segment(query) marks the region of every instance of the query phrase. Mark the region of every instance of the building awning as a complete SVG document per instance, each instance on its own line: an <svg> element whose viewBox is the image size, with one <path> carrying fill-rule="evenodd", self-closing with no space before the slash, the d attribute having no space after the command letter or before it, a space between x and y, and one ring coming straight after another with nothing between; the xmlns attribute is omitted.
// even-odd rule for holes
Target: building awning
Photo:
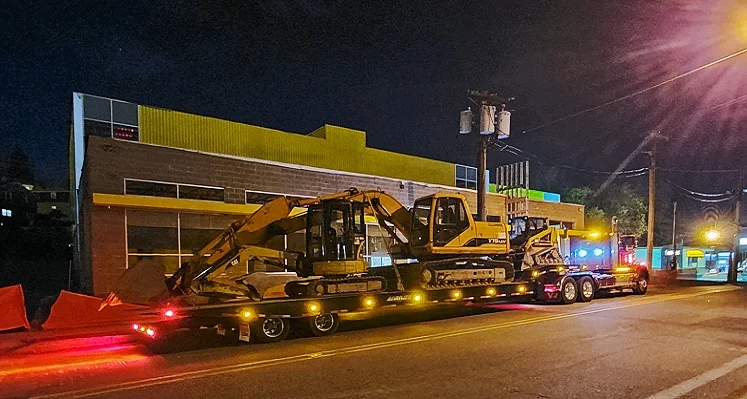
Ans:
<svg viewBox="0 0 747 399"><path fill-rule="evenodd" d="M199 200L170 198L132 195L93 193L93 204L97 206L116 207L120 208L146 210L221 214L236 215L250 215L257 211L262 205L260 204L231 204L222 202ZM364 214L366 224L378 225L378 221L374 215ZM296 207L291 212L289 216L295 216L306 212L306 208Z"/></svg>
<svg viewBox="0 0 747 399"><path fill-rule="evenodd" d="M257 211L261 206L260 204L235 204L213 201L157 197L134 195L126 195L93 193L93 204L97 206L118 207L130 209L155 210L182 212L190 212L243 215L250 215ZM306 212L305 208L294 208L290 215L293 216Z"/></svg>
<svg viewBox="0 0 747 399"><path fill-rule="evenodd" d="M686 257L691 258L701 258L705 256L704 252L702 250L696 249L688 249L686 252Z"/></svg>

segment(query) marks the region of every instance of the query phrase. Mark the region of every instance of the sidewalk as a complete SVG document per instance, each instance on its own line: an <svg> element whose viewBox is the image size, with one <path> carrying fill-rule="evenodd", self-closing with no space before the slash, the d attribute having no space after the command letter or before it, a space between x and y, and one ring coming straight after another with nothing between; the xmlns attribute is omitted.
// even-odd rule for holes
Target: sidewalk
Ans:
<svg viewBox="0 0 747 399"><path fill-rule="evenodd" d="M724 285L739 285L743 286L747 283L743 282L732 283L728 283L725 281L720 281L696 279L692 278L668 271L660 271L658 270L651 274L650 285L660 287L673 286L696 286L701 285L701 286Z"/></svg>

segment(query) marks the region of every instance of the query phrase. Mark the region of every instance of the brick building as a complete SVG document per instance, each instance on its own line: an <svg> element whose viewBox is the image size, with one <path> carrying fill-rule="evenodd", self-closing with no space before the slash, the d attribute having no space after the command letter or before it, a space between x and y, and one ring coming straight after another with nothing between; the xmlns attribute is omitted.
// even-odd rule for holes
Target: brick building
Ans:
<svg viewBox="0 0 747 399"><path fill-rule="evenodd" d="M459 192L466 196L473 211L476 207L476 168L396 153L367 147L365 132L327 125L307 135L296 134L77 93L73 93L70 151L71 195L76 223L76 264L81 290L99 295L106 294L117 277L140 255L156 256L171 273L194 252L235 220L252 213L268 200L278 195L312 197L352 188L385 190L409 207L417 198L439 191ZM367 256L373 266L390 264L383 233L374 223L368 226ZM506 220L506 196L488 192L488 213L495 219ZM304 235L297 233L273 240L270 245L279 249L304 250ZM546 211L552 213L552 204Z"/></svg>

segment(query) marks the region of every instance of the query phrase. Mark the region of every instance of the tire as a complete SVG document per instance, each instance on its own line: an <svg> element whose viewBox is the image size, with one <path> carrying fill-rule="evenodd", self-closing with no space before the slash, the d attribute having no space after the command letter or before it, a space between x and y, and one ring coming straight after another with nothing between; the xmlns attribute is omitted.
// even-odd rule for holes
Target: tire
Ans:
<svg viewBox="0 0 747 399"><path fill-rule="evenodd" d="M260 343L272 343L281 341L287 337L290 332L290 319L280 318L261 318L251 325L250 330L251 337Z"/></svg>
<svg viewBox="0 0 747 399"><path fill-rule="evenodd" d="M312 334L318 337L327 336L336 332L340 323L339 315L330 313L324 313L316 316L308 317L308 327Z"/></svg>
<svg viewBox="0 0 747 399"><path fill-rule="evenodd" d="M594 284L593 280L589 277L583 277L577 281L578 293L577 298L579 302L590 302L594 298L595 290Z"/></svg>
<svg viewBox="0 0 747 399"><path fill-rule="evenodd" d="M647 292L648 286L648 278L645 276L639 276L636 281L632 289L633 293L636 295L643 295Z"/></svg>
<svg viewBox="0 0 747 399"><path fill-rule="evenodd" d="M578 296L578 287L575 280L569 277L565 279L561 286L560 297L560 302L563 304L573 304L576 300Z"/></svg>

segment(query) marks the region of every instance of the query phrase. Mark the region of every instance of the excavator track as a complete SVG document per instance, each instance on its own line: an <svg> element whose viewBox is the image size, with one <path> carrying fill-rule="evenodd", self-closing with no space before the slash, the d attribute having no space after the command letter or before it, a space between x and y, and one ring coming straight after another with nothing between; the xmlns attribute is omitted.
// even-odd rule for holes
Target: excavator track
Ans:
<svg viewBox="0 0 747 399"><path fill-rule="evenodd" d="M294 281L290 282L285 285L285 293L290 297L316 297L326 295L374 292L381 292L386 290L387 286L387 280L379 276L349 276L351 277L331 278L325 278L302 281Z"/></svg>
<svg viewBox="0 0 747 399"><path fill-rule="evenodd" d="M513 263L507 260L497 260L486 258L457 258L451 259L426 261L415 264L409 265L404 273L405 286L411 289L417 289L434 290L452 287L465 287L494 285L509 281L514 278L514 268Z"/></svg>

